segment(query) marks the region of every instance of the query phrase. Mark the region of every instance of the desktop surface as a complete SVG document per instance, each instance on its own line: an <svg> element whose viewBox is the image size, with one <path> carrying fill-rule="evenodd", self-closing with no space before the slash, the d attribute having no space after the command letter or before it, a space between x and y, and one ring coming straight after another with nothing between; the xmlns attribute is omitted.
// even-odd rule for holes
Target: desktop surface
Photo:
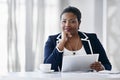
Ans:
<svg viewBox="0 0 120 80"><path fill-rule="evenodd" d="M100 80L120 80L120 74L112 74L106 73L92 72L78 72L80 71L76 72L56 72L46 73L38 71L39 72L11 72L5 75L0 77L0 80L97 80L95 79Z"/></svg>

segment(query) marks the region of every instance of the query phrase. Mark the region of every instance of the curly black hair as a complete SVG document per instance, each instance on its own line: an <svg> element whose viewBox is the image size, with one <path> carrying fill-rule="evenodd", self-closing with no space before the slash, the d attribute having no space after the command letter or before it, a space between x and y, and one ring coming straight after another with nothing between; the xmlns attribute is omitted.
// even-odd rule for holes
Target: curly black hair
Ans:
<svg viewBox="0 0 120 80"><path fill-rule="evenodd" d="M75 7L69 6L63 10L60 16L60 19L64 13L66 13L70 12L77 16L78 22L81 22L81 13L79 9Z"/></svg>

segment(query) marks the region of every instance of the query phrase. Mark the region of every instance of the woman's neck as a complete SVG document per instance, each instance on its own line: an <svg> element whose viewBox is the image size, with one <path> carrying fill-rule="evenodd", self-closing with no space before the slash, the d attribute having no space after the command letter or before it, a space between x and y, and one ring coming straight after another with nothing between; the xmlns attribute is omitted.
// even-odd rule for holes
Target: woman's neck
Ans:
<svg viewBox="0 0 120 80"><path fill-rule="evenodd" d="M69 39L72 40L79 38L79 36L77 32L76 34L72 34L72 37Z"/></svg>

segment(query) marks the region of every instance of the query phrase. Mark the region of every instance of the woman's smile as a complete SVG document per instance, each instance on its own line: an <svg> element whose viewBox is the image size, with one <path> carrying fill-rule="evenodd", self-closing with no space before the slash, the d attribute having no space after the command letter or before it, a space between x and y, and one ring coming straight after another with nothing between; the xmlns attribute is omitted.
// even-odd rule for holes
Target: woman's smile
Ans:
<svg viewBox="0 0 120 80"><path fill-rule="evenodd" d="M70 32L72 29L67 27L66 29L65 27L65 31L66 31Z"/></svg>

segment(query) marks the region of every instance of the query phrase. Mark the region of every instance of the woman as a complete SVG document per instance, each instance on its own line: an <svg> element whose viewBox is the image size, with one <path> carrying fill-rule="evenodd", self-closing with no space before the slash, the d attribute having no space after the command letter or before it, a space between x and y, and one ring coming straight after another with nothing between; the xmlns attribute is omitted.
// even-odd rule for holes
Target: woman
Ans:
<svg viewBox="0 0 120 80"><path fill-rule="evenodd" d="M79 31L78 32L81 21L81 12L75 7L66 7L61 14L60 19L61 17L61 24L62 32L58 34L49 36L49 37L45 45L44 58L44 63L51 63L52 65L52 69L54 69L56 71L60 71L62 67L62 60L63 56L72 55L90 54L100 53L99 54L99 58L98 62L93 62L95 63L91 64L90 68L96 70L96 71L100 71L105 69L106 70L111 70L111 65L107 57L104 49L97 37L96 34L84 33ZM67 53L68 52L70 53Z"/></svg>

